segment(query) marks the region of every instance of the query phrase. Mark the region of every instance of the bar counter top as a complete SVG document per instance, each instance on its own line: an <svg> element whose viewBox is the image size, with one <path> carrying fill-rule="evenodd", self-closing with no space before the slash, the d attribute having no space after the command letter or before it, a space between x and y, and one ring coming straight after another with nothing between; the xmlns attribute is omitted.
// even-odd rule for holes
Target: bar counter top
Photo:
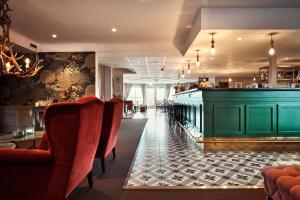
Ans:
<svg viewBox="0 0 300 200"><path fill-rule="evenodd" d="M200 91L300 91L300 88L207 88L199 89L195 88L195 89L188 90L174 94L177 95L189 93Z"/></svg>

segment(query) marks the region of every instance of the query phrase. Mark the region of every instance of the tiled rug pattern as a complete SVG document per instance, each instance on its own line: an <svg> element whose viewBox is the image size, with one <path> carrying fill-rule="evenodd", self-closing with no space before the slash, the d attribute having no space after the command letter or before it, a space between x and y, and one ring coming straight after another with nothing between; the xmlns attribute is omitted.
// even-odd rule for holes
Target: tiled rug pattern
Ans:
<svg viewBox="0 0 300 200"><path fill-rule="evenodd" d="M300 164L300 153L268 152L231 152L211 152L205 153L201 150L201 146L193 141L185 134L179 131L174 131L169 129L164 114L158 112L155 116L153 112L149 118L148 123L145 131L142 137L126 183L124 188L161 188L178 186L186 188L206 188L219 187L223 188L232 187L236 188L263 187L263 180L260 171L264 166L285 164L290 165Z"/></svg>

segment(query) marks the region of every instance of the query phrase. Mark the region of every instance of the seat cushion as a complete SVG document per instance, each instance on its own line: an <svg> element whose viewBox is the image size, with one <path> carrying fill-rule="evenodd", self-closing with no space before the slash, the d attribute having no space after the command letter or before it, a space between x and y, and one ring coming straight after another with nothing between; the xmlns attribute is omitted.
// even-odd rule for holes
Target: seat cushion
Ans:
<svg viewBox="0 0 300 200"><path fill-rule="evenodd" d="M295 185L297 186L295 186L290 189L290 196L292 199L293 200L299 200L300 198L300 185ZM299 182L297 183L299 184Z"/></svg>
<svg viewBox="0 0 300 200"><path fill-rule="evenodd" d="M290 176L294 177L300 175L300 169L299 167L287 166L280 166L278 167L266 167L262 169L262 174L264 178L264 183L265 187L264 188L265 192L267 195L275 200L277 199L281 199L280 196L276 183L277 179L283 176Z"/></svg>
<svg viewBox="0 0 300 200"><path fill-rule="evenodd" d="M282 200L300 200L300 173L299 176L282 176L277 179L276 183L278 187L279 193Z"/></svg>

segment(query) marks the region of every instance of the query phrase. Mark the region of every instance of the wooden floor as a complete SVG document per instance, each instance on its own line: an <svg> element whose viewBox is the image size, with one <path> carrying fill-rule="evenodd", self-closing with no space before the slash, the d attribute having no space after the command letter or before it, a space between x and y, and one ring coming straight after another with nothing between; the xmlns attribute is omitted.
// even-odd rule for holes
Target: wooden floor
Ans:
<svg viewBox="0 0 300 200"><path fill-rule="evenodd" d="M149 189L143 190L139 189L123 190L124 183L129 170L142 134L146 119L127 119L122 122L121 131L117 147L117 157L114 161L110 156L106 163L107 169L106 173L102 174L99 160L95 162L94 169L96 175L94 179L94 187L90 190L86 181L85 181L70 195L69 200L120 200L118 199L127 200L154 200L158 199L169 200L186 199L220 200L236 200L240 199L247 200L254 200L265 199L264 193L262 189L205 189L187 189L183 190L169 189Z"/></svg>

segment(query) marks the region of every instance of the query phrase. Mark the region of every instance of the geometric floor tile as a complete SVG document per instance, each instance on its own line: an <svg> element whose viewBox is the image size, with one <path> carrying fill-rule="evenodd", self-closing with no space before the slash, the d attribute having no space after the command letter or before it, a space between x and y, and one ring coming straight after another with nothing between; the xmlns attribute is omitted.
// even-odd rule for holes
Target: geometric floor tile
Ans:
<svg viewBox="0 0 300 200"><path fill-rule="evenodd" d="M146 189L171 187L190 188L208 188L212 187L221 188L236 188L263 187L263 180L261 174L261 169L266 166L287 165L300 165L300 153L284 152L269 152L237 151L203 152L200 145L191 140L187 135L180 131L171 129L168 124L164 113L156 113L152 110L148 110L149 118L138 148L124 187L125 189L144 188Z"/></svg>

